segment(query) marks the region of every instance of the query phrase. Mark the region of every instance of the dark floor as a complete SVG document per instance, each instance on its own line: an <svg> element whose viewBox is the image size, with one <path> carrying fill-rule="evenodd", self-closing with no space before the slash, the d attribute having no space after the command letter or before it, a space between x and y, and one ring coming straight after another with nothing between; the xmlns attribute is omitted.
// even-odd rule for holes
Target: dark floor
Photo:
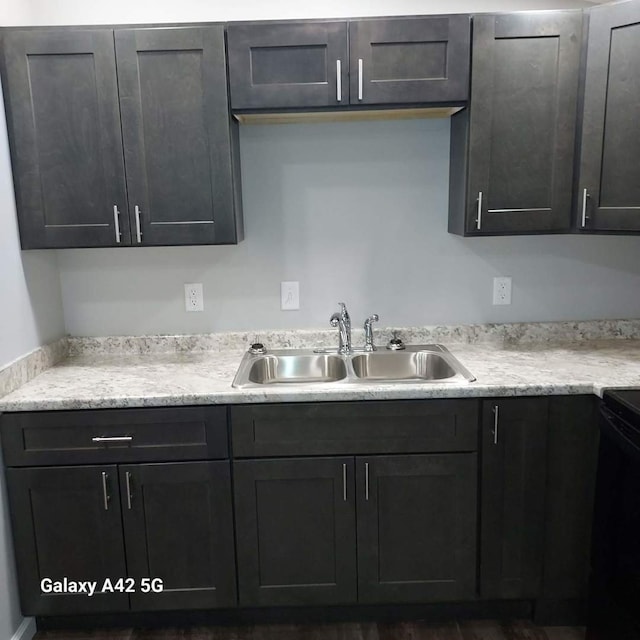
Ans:
<svg viewBox="0 0 640 640"><path fill-rule="evenodd" d="M540 628L523 621L501 623L492 621L476 621L436 625L419 622L389 624L373 623L349 623L318 625L260 625L217 627L195 627L188 629L136 629L80 631L44 631L36 633L35 640L227 640L584 640L584 630L579 628L561 627Z"/></svg>

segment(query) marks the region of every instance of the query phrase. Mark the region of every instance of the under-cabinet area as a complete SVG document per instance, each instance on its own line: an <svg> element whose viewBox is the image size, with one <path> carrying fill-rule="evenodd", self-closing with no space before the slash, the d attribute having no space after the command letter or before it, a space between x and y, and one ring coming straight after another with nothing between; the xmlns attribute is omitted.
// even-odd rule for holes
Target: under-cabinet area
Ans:
<svg viewBox="0 0 640 640"><path fill-rule="evenodd" d="M466 236L593 232L638 233L640 201L634 169L640 161L640 144L636 126L640 93L639 0L630 0L583 10L385 17L361 19L268 21L101 28L44 27L3 29L3 84L22 249L170 245L235 244L243 239L239 123L309 122L371 118L451 117L448 230Z"/></svg>
<svg viewBox="0 0 640 640"><path fill-rule="evenodd" d="M583 610L589 562L590 521L597 443L594 396L555 396L534 398L454 399L233 405L225 406L4 413L0 425L7 476L22 609L25 615L49 616L157 611L251 610L265 607L472 604L489 608L497 602L516 602L540 623L580 621ZM96 582L121 578L162 580L163 590L64 595L43 592L43 579Z"/></svg>

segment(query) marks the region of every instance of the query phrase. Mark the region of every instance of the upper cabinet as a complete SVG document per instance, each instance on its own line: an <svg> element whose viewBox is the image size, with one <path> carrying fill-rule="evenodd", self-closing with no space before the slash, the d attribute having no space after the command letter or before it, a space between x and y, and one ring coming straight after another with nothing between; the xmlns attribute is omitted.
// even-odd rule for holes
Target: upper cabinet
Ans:
<svg viewBox="0 0 640 640"><path fill-rule="evenodd" d="M582 11L474 16L472 77L470 108L454 116L452 121L450 203L449 231L460 235L505 234L567 231L571 225L573 176L582 28Z"/></svg>
<svg viewBox="0 0 640 640"><path fill-rule="evenodd" d="M366 105L403 105L437 103L464 103L468 97L470 22L469 15L445 16L329 22L232 24L228 29L229 75L232 108L236 110L283 109L300 109Z"/></svg>
<svg viewBox="0 0 640 640"><path fill-rule="evenodd" d="M128 244L130 239L118 96L117 79L112 30L74 31L49 30L45 31L7 31L4 36L5 75L3 85L12 153L13 172L22 248L57 248L75 246L112 246L118 243Z"/></svg>
<svg viewBox="0 0 640 640"><path fill-rule="evenodd" d="M603 231L640 231L640 181L637 176L640 163L640 128L638 124L640 117L640 2L626 2L614 5L594 8L591 12L586 68L582 139L577 207L577 225L580 229Z"/></svg>
<svg viewBox="0 0 640 640"><path fill-rule="evenodd" d="M467 102L469 91L470 39L470 17L465 15L390 19L358 20L349 23L350 59L350 104L377 104L460 103Z"/></svg>
<svg viewBox="0 0 640 640"><path fill-rule="evenodd" d="M230 120L228 107L223 26L156 29L91 30L56 29L24 31L8 30L4 37L4 85L22 248L44 248L235 243L242 239L238 158L237 124Z"/></svg>
<svg viewBox="0 0 640 640"><path fill-rule="evenodd" d="M258 109L316 107L329 107L349 102L348 89L347 22L301 23L271 24L233 24L228 27L229 80L232 109Z"/></svg>

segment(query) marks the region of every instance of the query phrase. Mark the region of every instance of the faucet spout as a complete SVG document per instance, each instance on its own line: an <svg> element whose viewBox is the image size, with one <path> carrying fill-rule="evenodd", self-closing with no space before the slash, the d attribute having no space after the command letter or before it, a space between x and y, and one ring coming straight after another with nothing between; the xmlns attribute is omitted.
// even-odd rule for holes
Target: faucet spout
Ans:
<svg viewBox="0 0 640 640"><path fill-rule="evenodd" d="M346 303L339 303L340 311L333 314L330 319L331 326L339 328L339 343L338 352L344 355L348 355L352 353L351 322L346 306Z"/></svg>

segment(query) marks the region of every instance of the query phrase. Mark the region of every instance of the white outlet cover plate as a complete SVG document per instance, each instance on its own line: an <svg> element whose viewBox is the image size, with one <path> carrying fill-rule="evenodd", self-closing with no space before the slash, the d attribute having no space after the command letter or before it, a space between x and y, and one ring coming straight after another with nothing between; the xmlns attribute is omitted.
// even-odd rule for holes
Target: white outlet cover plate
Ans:
<svg viewBox="0 0 640 640"><path fill-rule="evenodd" d="M184 285L185 305L185 310L188 312L200 312L204 310L203 287L202 283L188 283Z"/></svg>
<svg viewBox="0 0 640 640"><path fill-rule="evenodd" d="M299 282L295 281L283 281L281 284L281 310L297 310L300 308L299 289Z"/></svg>
<svg viewBox="0 0 640 640"><path fill-rule="evenodd" d="M512 277L494 277L493 282L493 305L511 305L512 289Z"/></svg>

